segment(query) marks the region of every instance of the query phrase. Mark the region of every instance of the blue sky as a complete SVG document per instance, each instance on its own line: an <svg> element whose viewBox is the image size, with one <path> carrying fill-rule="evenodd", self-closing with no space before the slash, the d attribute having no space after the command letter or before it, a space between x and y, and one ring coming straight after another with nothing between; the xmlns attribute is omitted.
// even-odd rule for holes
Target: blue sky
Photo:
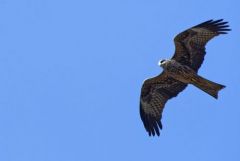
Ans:
<svg viewBox="0 0 240 161"><path fill-rule="evenodd" d="M239 84L240 78L239 69L240 50L239 45L240 21L239 12L239 1L235 0L221 1L214 0L210 1L171 0L164 2L157 0L123 0L119 1L103 0L99 1L95 0L86 1L72 0L0 0L0 71L1 75L0 84L0 161L132 161L160 160L167 161L177 160L188 161L240 161L240 131ZM230 22L232 30L228 35L219 36L207 45L207 54L203 65L199 72L202 76L227 86L227 88L220 92L219 100L216 100L191 85L177 97L167 102L162 121L164 127L160 137L149 137L145 131L139 116L139 98L141 86L144 79L156 75L162 71L157 65L159 59L171 57L174 51L173 38L176 34L192 26L207 20L223 18Z"/></svg>

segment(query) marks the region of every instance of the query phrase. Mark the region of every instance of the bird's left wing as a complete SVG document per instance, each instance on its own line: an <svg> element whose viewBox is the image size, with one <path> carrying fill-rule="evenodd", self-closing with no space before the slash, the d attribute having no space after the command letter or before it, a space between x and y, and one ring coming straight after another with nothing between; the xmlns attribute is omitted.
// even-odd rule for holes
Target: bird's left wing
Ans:
<svg viewBox="0 0 240 161"><path fill-rule="evenodd" d="M160 75L153 78L148 79L144 81L141 91L140 102L140 115L143 122L145 128L149 135L149 136L157 134L159 137L160 133L160 129L162 129L162 125L161 121L163 109L166 102L173 97L176 97L180 92L186 88L187 84L185 84L174 79L169 77L164 72L160 74Z"/></svg>
<svg viewBox="0 0 240 161"><path fill-rule="evenodd" d="M171 58L179 62L184 65L186 65L193 69L193 70L198 71L204 59L205 53L205 46L209 40L221 34L227 34L227 31L230 31L229 26L226 24L229 22L224 22L223 19L219 19L221 20L215 20L217 21L211 20L207 21L192 27L184 31L179 34L174 38L175 48L175 53L173 57Z"/></svg>

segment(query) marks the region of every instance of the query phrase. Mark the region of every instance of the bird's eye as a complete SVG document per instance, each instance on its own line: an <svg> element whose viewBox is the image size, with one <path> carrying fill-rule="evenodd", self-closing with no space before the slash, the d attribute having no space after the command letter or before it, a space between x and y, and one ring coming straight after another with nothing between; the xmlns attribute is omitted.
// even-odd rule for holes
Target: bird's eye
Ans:
<svg viewBox="0 0 240 161"><path fill-rule="evenodd" d="M161 60L160 63L162 63L166 60Z"/></svg>

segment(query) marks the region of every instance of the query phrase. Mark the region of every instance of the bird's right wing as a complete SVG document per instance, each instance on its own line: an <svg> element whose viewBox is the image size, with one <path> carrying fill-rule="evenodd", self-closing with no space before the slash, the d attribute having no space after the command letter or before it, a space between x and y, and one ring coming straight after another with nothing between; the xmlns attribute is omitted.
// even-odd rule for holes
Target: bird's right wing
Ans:
<svg viewBox="0 0 240 161"><path fill-rule="evenodd" d="M141 91L140 104L140 115L143 122L145 128L149 135L149 136L157 134L159 137L160 133L159 127L161 129L162 129L162 125L161 121L163 109L166 102L173 97L176 97L180 92L186 88L187 84L178 81L174 79L169 77L164 72L160 74L160 75L153 78L148 79L144 81Z"/></svg>

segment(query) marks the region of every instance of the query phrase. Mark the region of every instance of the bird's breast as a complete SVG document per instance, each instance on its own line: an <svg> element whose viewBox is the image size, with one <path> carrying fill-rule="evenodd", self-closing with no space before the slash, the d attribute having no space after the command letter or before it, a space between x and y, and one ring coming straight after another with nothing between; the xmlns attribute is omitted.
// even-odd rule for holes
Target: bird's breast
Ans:
<svg viewBox="0 0 240 161"><path fill-rule="evenodd" d="M170 65L165 68L165 72L171 77L184 83L188 83L191 82L191 78L196 74L193 70L186 66L178 64L173 64L171 65Z"/></svg>

